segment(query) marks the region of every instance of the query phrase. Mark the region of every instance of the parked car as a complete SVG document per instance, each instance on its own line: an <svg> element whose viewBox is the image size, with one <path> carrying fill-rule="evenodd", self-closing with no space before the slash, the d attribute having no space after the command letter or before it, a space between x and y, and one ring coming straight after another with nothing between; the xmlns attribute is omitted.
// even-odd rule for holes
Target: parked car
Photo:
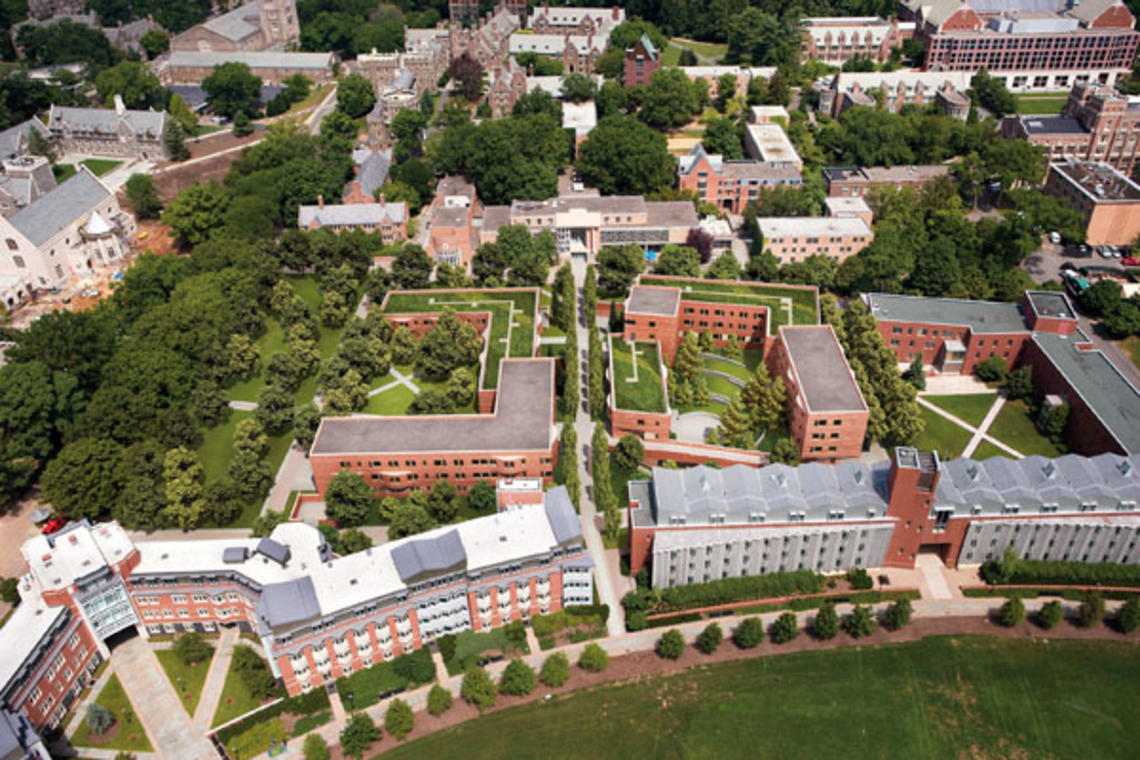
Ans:
<svg viewBox="0 0 1140 760"><path fill-rule="evenodd" d="M1067 261L1061 264L1060 269L1062 272L1067 271L1075 271L1079 268L1074 263Z"/></svg>
<svg viewBox="0 0 1140 760"><path fill-rule="evenodd" d="M1112 258L1111 252L1107 246L1098 246L1096 249L1098 254L1103 258L1107 259Z"/></svg>
<svg viewBox="0 0 1140 760"><path fill-rule="evenodd" d="M44 535L50 535L59 531L68 524L68 520L66 517L58 516L53 516L46 522L45 522L41 530Z"/></svg>
<svg viewBox="0 0 1140 760"><path fill-rule="evenodd" d="M1061 236L1059 232L1055 231L1049 233L1049 239L1051 243L1055 244L1059 244L1061 241Z"/></svg>
<svg viewBox="0 0 1140 760"><path fill-rule="evenodd" d="M1140 267L1140 259L1130 256L1122 258L1122 263L1126 266Z"/></svg>

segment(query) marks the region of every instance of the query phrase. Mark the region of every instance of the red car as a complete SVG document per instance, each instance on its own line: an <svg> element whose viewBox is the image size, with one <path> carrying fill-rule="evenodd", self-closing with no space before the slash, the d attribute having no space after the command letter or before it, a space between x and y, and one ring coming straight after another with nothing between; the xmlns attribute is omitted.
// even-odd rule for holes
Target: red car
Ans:
<svg viewBox="0 0 1140 760"><path fill-rule="evenodd" d="M1122 264L1126 266L1135 266L1140 267L1140 258L1128 257L1122 258Z"/></svg>
<svg viewBox="0 0 1140 760"><path fill-rule="evenodd" d="M65 527L68 522L67 518L57 516L49 519L44 525L41 532L45 535L50 535L55 533Z"/></svg>

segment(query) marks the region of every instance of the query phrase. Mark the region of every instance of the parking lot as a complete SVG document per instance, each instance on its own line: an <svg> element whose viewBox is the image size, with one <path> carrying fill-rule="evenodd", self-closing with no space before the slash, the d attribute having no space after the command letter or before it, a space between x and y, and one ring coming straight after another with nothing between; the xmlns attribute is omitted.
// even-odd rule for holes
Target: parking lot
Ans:
<svg viewBox="0 0 1140 760"><path fill-rule="evenodd" d="M1126 249L1119 250L1119 257L1104 257L1090 246L1083 254L1076 246L1066 246L1045 241L1039 250L1027 256L1023 263L1023 267L1034 281L1039 284L1059 280L1062 264L1068 262L1077 267L1093 266L1114 268L1124 273L1128 270L1121 262L1132 253Z"/></svg>

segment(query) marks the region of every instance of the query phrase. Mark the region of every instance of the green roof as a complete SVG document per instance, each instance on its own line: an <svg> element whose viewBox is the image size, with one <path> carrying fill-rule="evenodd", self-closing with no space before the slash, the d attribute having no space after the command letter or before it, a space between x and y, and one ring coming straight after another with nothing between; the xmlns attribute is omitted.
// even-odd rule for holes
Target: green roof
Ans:
<svg viewBox="0 0 1140 760"><path fill-rule="evenodd" d="M393 291L388 294L382 306L385 313L437 313L448 307L457 312L483 311L491 313L485 354L486 362L481 374L480 389L492 390L497 387L500 363L503 358L522 358L534 356L539 295L536 288L510 288L506 289L439 290L433 291Z"/></svg>
<svg viewBox="0 0 1140 760"><path fill-rule="evenodd" d="M681 288L681 300L744 305L760 305L769 307L769 334L774 336L779 327L785 325L811 325L819 323L818 292L813 288L733 281L702 280L644 275L638 281L639 285Z"/></svg>
<svg viewBox="0 0 1140 760"><path fill-rule="evenodd" d="M655 341L642 341L631 344L620 337L610 336L611 375L614 406L619 409L657 413L664 413L668 411L663 380L663 374L658 346Z"/></svg>

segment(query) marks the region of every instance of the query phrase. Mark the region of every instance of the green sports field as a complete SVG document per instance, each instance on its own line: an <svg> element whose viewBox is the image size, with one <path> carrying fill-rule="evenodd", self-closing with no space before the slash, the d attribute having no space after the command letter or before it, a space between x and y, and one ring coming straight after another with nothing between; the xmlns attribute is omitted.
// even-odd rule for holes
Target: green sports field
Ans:
<svg viewBox="0 0 1140 760"><path fill-rule="evenodd" d="M683 281L643 275L638 284L650 286L678 287L682 288L682 300L716 303L768 306L770 311L770 333L774 334L780 326L788 324L801 325L818 323L818 306L816 293L812 289L735 282L731 283L705 280Z"/></svg>
<svg viewBox="0 0 1140 760"><path fill-rule="evenodd" d="M1125 642L1100 641L999 639L987 637L935 637L912 643L800 653L719 664L631 684L599 688L488 715L392 750L386 757L440 760L514 757L581 758L1133 758L1140 739L1140 688L1140 647Z"/></svg>
<svg viewBox="0 0 1140 760"><path fill-rule="evenodd" d="M491 290L390 292L385 303L385 312L392 313L438 312L447 306L456 311L482 311L490 313L486 367L482 375L481 389L497 389L500 362L504 358L530 357L534 355L538 294L538 289L519 289Z"/></svg>

